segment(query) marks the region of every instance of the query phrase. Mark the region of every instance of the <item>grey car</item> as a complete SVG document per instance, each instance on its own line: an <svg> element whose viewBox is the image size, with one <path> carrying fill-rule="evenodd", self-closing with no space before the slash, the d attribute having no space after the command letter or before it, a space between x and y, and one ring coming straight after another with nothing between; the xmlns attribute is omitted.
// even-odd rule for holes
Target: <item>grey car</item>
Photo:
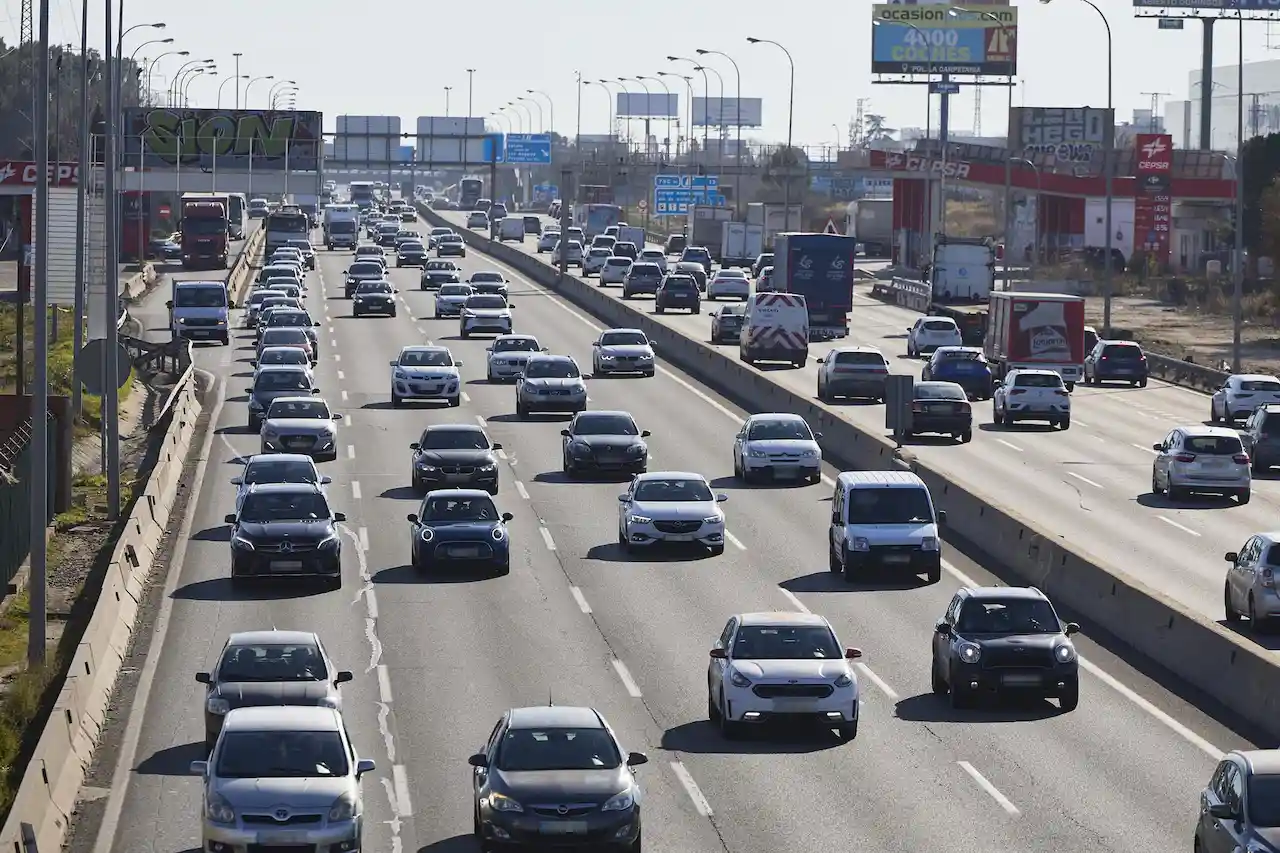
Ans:
<svg viewBox="0 0 1280 853"><path fill-rule="evenodd" d="M1280 800L1280 750L1234 750L1223 756L1200 797L1199 814L1195 830L1194 849L1200 853L1234 853L1238 851L1267 851L1276 849L1280 839L1280 813L1276 805Z"/></svg>
<svg viewBox="0 0 1280 853"><path fill-rule="evenodd" d="M336 421L343 419L340 414L333 413L323 399L313 396L282 396L271 400L260 431L261 453L282 452L307 454L319 461L331 461L337 458Z"/></svg>
<svg viewBox="0 0 1280 853"><path fill-rule="evenodd" d="M1238 623L1243 618L1248 620L1248 629L1254 634L1273 631L1276 617L1280 617L1280 595L1275 588L1275 575L1280 569L1280 531L1252 535L1238 551L1226 552L1225 559L1229 565L1224 584L1224 604L1225 618L1228 623Z"/></svg>
<svg viewBox="0 0 1280 853"><path fill-rule="evenodd" d="M631 265L623 281L623 299L629 299L639 294L655 295L661 284L664 274L662 269L658 264L652 263L638 262Z"/></svg>
<svg viewBox="0 0 1280 853"><path fill-rule="evenodd" d="M362 849L363 810L361 777L377 768L372 760L358 758L339 711L331 707L278 706L239 708L229 712L209 761L192 761L190 771L203 779L200 849L263 853L286 850L337 851Z"/></svg>
<svg viewBox="0 0 1280 853"><path fill-rule="evenodd" d="M604 331L593 344L593 375L598 376L613 374L638 374L648 377L655 376L655 356L653 347L644 332L637 329L613 329Z"/></svg>
<svg viewBox="0 0 1280 853"><path fill-rule="evenodd" d="M235 708L282 705L302 705L341 709L340 685L353 680L352 672L336 670L318 636L312 632L277 630L261 630L233 633L226 642L213 671L196 673L195 680L206 686L204 710L205 743L206 753L211 752L228 713Z"/></svg>
<svg viewBox="0 0 1280 853"><path fill-rule="evenodd" d="M460 284L442 284L436 294L434 299L433 318L460 317L465 303L473 294L473 290L470 285L458 283Z"/></svg>
<svg viewBox="0 0 1280 853"><path fill-rule="evenodd" d="M312 387L313 378L309 369L295 365L265 366L257 372L253 386L244 390L249 395L248 408L248 425L251 431L257 432L272 402L279 397L295 397L312 393L318 393L318 388Z"/></svg>
<svg viewBox="0 0 1280 853"><path fill-rule="evenodd" d="M523 373L528 360L535 354L547 352L547 348L541 346L537 338L529 335L501 335L493 341L492 345L486 349L487 355L486 378L489 383L514 380Z"/></svg>
<svg viewBox="0 0 1280 853"><path fill-rule="evenodd" d="M516 392L516 413L519 418L525 418L536 412L556 412L576 414L587 408L587 393L584 378L574 360L570 356L537 354L531 357L526 363L524 373L517 379Z"/></svg>

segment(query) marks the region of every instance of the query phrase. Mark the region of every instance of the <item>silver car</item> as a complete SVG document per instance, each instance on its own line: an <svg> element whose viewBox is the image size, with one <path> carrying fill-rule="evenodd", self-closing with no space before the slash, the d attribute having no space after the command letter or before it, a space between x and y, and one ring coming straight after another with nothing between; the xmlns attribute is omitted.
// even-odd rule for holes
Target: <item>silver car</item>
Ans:
<svg viewBox="0 0 1280 853"><path fill-rule="evenodd" d="M1251 494L1251 463L1237 431L1226 427L1184 426L1172 430L1162 442L1152 445L1157 454L1153 461L1152 490L1154 494L1166 494L1171 501L1180 501L1195 493L1235 496L1240 504L1248 504Z"/></svg>
<svg viewBox="0 0 1280 853"><path fill-rule="evenodd" d="M231 484L237 487L235 506L238 516L245 498L252 486L269 483L310 483L322 487L332 483L331 477L320 475L314 459L310 455L290 453L265 453L248 457L240 475L231 479Z"/></svg>
<svg viewBox="0 0 1280 853"><path fill-rule="evenodd" d="M727 495L713 493L705 477L696 473L678 472L652 472L635 476L627 492L619 496L618 542L627 552L661 543L699 543L717 555L724 552L725 534L724 515L718 504L728 500Z"/></svg>
<svg viewBox="0 0 1280 853"><path fill-rule="evenodd" d="M560 230L549 230L544 231L540 236L536 248L536 253L540 254L552 251L560 239L561 235Z"/></svg>
<svg viewBox="0 0 1280 853"><path fill-rule="evenodd" d="M533 412L558 412L575 414L587 408L587 392L584 379L575 361L570 356L538 354L527 360L523 374L517 379L516 394L516 413L519 418L525 418Z"/></svg>
<svg viewBox="0 0 1280 853"><path fill-rule="evenodd" d="M655 356L653 347L644 332L637 329L613 329L604 331L593 344L593 375L622 374L629 373L652 377L655 372Z"/></svg>
<svg viewBox="0 0 1280 853"><path fill-rule="evenodd" d="M514 380L522 375L529 358L536 354L547 352L547 348L541 346L536 337L525 335L501 335L493 341L492 345L486 348L487 356L486 378L489 383Z"/></svg>
<svg viewBox="0 0 1280 853"><path fill-rule="evenodd" d="M470 285L458 283L460 284L443 284L437 292L434 299L433 317L436 319L461 316L463 306L469 297L473 296L473 290Z"/></svg>
<svg viewBox="0 0 1280 853"><path fill-rule="evenodd" d="M821 476L821 451L814 434L802 416L786 413L753 414L744 423L734 441L734 474L749 483L761 478L777 480L791 479L817 483Z"/></svg>
<svg viewBox="0 0 1280 853"><path fill-rule="evenodd" d="M286 452L307 454L320 461L337 459L336 421L341 420L342 415L333 413L323 399L312 396L281 396L271 401L260 431L261 453Z"/></svg>
<svg viewBox="0 0 1280 853"><path fill-rule="evenodd" d="M254 368L254 375L263 368L275 365L296 365L306 367L312 366L309 356L305 350L289 346L271 346L263 349L257 358L251 359L250 363Z"/></svg>
<svg viewBox="0 0 1280 853"><path fill-rule="evenodd" d="M1226 622L1232 623L1244 618L1248 619L1250 632L1258 633L1274 627L1274 620L1280 616L1280 592L1276 590L1275 577L1280 570L1280 531L1252 535L1238 551L1226 552L1225 559L1229 564L1224 587L1224 606Z"/></svg>
<svg viewBox="0 0 1280 853"><path fill-rule="evenodd" d="M324 707L266 706L232 709L226 716L210 760L191 762L191 773L204 778L201 816L202 850L248 851L297 849L333 851L362 849L363 810L361 777L377 768L373 760L358 759L339 710Z"/></svg>

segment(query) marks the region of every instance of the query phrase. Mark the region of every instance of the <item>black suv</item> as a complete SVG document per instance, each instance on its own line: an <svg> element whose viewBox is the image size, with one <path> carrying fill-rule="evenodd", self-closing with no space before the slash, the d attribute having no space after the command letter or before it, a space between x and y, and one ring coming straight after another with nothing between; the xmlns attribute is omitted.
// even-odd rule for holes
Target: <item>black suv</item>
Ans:
<svg viewBox="0 0 1280 853"><path fill-rule="evenodd" d="M661 314L670 308L688 308L692 314L700 314L700 291L694 278L687 275L669 275L664 278L655 295L655 312Z"/></svg>
<svg viewBox="0 0 1280 853"><path fill-rule="evenodd" d="M1098 385L1105 381L1117 381L1128 382L1134 386L1145 387L1148 382L1148 362L1140 345L1131 341L1099 340L1087 354L1084 361L1084 383Z"/></svg>
<svg viewBox="0 0 1280 853"><path fill-rule="evenodd" d="M231 526L231 578L233 585L252 578L291 578L307 576L320 577L336 590L342 586L340 534L335 524L345 521L345 514L331 511L325 493L319 485L308 483L271 483L254 486L246 496L238 514L226 515L225 522Z"/></svg>
<svg viewBox="0 0 1280 853"><path fill-rule="evenodd" d="M936 623L932 643L931 689L938 695L950 693L952 708L965 708L981 694L999 698L1014 696L1056 697L1063 712L1077 708L1079 695L1077 651L1069 638L1080 630L1076 623L1062 623L1048 598L1036 588L983 587L961 589L952 599L943 618Z"/></svg>
<svg viewBox="0 0 1280 853"><path fill-rule="evenodd" d="M1280 463L1280 405L1268 404L1259 407L1251 414L1240 432L1244 447L1250 458L1254 474L1266 471Z"/></svg>

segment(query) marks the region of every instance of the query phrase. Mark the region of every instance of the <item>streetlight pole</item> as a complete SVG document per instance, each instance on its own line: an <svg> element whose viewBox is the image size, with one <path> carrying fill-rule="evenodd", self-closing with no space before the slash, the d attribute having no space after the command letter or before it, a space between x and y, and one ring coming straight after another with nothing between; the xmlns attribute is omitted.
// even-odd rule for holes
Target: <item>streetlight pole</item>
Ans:
<svg viewBox="0 0 1280 853"><path fill-rule="evenodd" d="M614 129L614 125L622 120L622 115L616 111L617 100L614 96L615 94L609 84L614 84L619 85L619 93L625 92L625 87L613 80L603 79L598 82L607 90L610 103L610 131L612 135ZM626 128L626 135L629 144L631 131L629 117L628 117Z"/></svg>
<svg viewBox="0 0 1280 853"><path fill-rule="evenodd" d="M785 160L789 161L792 155L792 139L794 111L795 77L795 66L793 57L785 47L776 41L748 37L747 41L751 44L769 44L781 49L789 61L790 71L788 121L787 146L787 156ZM786 212L785 217L790 228L790 203L791 183L789 171L784 184L784 208ZM789 169L789 165L784 162L784 167Z"/></svg>
<svg viewBox="0 0 1280 853"><path fill-rule="evenodd" d="M494 112L489 114L489 117L493 118L497 121L506 121L505 125L499 123L499 127L505 135L509 135L510 123L509 118L499 111Z"/></svg>
<svg viewBox="0 0 1280 853"><path fill-rule="evenodd" d="M239 81L243 79L248 79L248 75L237 75L237 76L226 78L219 86L217 92L217 98L216 105L219 109L221 106L221 100L223 91L228 84L233 82L237 82L237 95L239 90Z"/></svg>
<svg viewBox="0 0 1280 853"><path fill-rule="evenodd" d="M88 50L89 13L87 0L82 0L81 43L80 59L79 142L77 147L78 173L83 179L77 181L76 233L80 236L76 244L76 275L77 285L74 303L73 334L73 373L78 376L81 368L80 352L84 339L84 322L87 280L86 228L88 171L90 162L89 103L89 85L91 74L91 66ZM72 417L78 417L82 409L82 382L72 381Z"/></svg>
<svg viewBox="0 0 1280 853"><path fill-rule="evenodd" d="M606 93L608 116L608 121L607 134L612 141L614 134L614 111L613 93L603 82L594 80L585 80L581 82L586 85L597 85L604 89Z"/></svg>
<svg viewBox="0 0 1280 853"><path fill-rule="evenodd" d="M519 118L518 125L518 133L532 132L533 123L532 112L517 99L514 99L507 104L513 109ZM525 117L528 120L526 125L524 121ZM523 116L519 111L523 109Z"/></svg>
<svg viewBox="0 0 1280 853"><path fill-rule="evenodd" d="M249 96L253 85L258 82L263 80L270 81L275 81L275 75L265 75L252 78L246 85L244 90L243 103L247 107L250 102Z"/></svg>
<svg viewBox="0 0 1280 853"><path fill-rule="evenodd" d="M466 70L468 77L468 100L467 117L472 118L473 100L473 92L474 76L476 69L470 68Z"/></svg>
<svg viewBox="0 0 1280 853"><path fill-rule="evenodd" d="M240 80L244 79L248 79L248 75L241 75L240 70L240 60L243 55L243 52L236 52L232 54L235 61L234 76L233 78L236 82L235 105L236 110L240 110Z"/></svg>
<svg viewBox="0 0 1280 853"><path fill-rule="evenodd" d="M735 113L736 137L736 169L740 182L742 173L742 130L741 111L742 101L740 68L735 60L729 54L719 51L702 49L698 49L694 52L700 56L711 55L723 57L730 62L734 69L736 84ZM740 215L741 207L742 193L735 191L735 205ZM723 113L721 118L723 122Z"/></svg>
<svg viewBox="0 0 1280 853"><path fill-rule="evenodd" d="M273 102L277 93L276 90L282 87L292 86L296 87L298 81L294 80L279 80L281 81L274 82L269 89L267 98L269 106Z"/></svg>
<svg viewBox="0 0 1280 853"><path fill-rule="evenodd" d="M623 85L627 82L636 82L644 89L646 96L645 104L644 127L644 150L647 156L649 152L649 141L651 134L651 99L652 93L648 86L640 76L635 77L622 77L618 78L619 82Z"/></svg>
<svg viewBox="0 0 1280 853"><path fill-rule="evenodd" d="M1244 265L1243 221L1244 209L1243 195L1244 187L1243 135L1244 131L1244 96L1243 11L1239 11L1238 28L1237 105L1237 117L1234 256L1232 264L1233 282L1233 344L1232 355L1233 373L1242 372L1242 334L1243 312L1242 306Z"/></svg>
<svg viewBox="0 0 1280 853"><path fill-rule="evenodd" d="M692 104L694 97L694 92L691 77L684 75L677 74L673 72L661 71L657 74L661 77L675 77L684 81L686 87L688 98L688 109L687 113L688 125L687 132L692 139ZM679 145L677 142L677 156L679 153ZM686 148L687 152L689 148L687 144Z"/></svg>
<svg viewBox="0 0 1280 853"><path fill-rule="evenodd" d="M186 71L182 76L176 88L175 97L175 106L185 106L185 98L189 83L192 78L206 72L215 70L216 66L209 65L195 67Z"/></svg>
<svg viewBox="0 0 1280 853"><path fill-rule="evenodd" d="M177 100L181 92L181 83L183 75L190 69L198 66L207 65L215 61L211 59L202 59L200 60L192 60L185 63L175 72L173 77L170 82L168 97L168 102L170 106L178 106Z"/></svg>
<svg viewBox="0 0 1280 853"><path fill-rule="evenodd" d="M705 160L708 148L709 126L709 101L710 97L709 88L709 80L707 76L706 69L695 60L687 57L675 56L667 56L668 61L677 62L686 62L691 64L695 70L701 71L704 81L704 104L703 119L704 117L702 155ZM690 87L690 139L693 139L693 124L694 120L692 87Z"/></svg>
<svg viewBox="0 0 1280 853"><path fill-rule="evenodd" d="M554 103L551 97L543 91L539 90L527 89L526 93L532 95L539 95L547 100L549 110L547 126L547 131L554 134Z"/></svg>
<svg viewBox="0 0 1280 853"><path fill-rule="evenodd" d="M298 93L298 87L288 87L277 92L272 96L271 105L271 109L275 110L282 106L288 106L289 102L295 100Z"/></svg>
<svg viewBox="0 0 1280 853"><path fill-rule="evenodd" d="M715 75L718 81L719 87L717 114L717 127L720 132L720 139L722 144L725 135L723 102L724 96L724 81L722 75L713 67L704 65L700 65L696 69L704 73L709 72ZM719 154L719 159L723 160L723 146L721 143Z"/></svg>
<svg viewBox="0 0 1280 853"><path fill-rule="evenodd" d="M447 119L450 115L450 94L453 87L449 86L444 86L443 89L445 97L445 116Z"/></svg>
<svg viewBox="0 0 1280 853"><path fill-rule="evenodd" d="M49 138L49 106L46 94L50 88L49 55L51 1L39 3L38 54L35 83L36 99L33 119L37 166L37 179L33 212L35 218L34 299L35 316L34 320L35 374L31 416L33 429L32 444L30 523L31 529L28 646L28 663L33 668L45 664L47 644L47 547L49 467L48 420L49 412L48 359L48 268L49 192L48 170L50 163ZM108 352L106 358L114 358L114 353Z"/></svg>
<svg viewBox="0 0 1280 853"><path fill-rule="evenodd" d="M664 107L663 119L666 125L666 154L668 158L670 157L671 135L671 122L672 116L668 110L671 102L671 96L670 87L660 77L648 76L638 76L638 80L655 82L662 87L667 97Z"/></svg>
<svg viewBox="0 0 1280 853"><path fill-rule="evenodd" d="M196 69L193 73L189 74L184 82L183 95L183 107L190 107L189 98L189 91L193 82L202 74L207 74L210 76L217 76L217 70L209 71L205 69Z"/></svg>
<svg viewBox="0 0 1280 853"><path fill-rule="evenodd" d="M540 133L544 132L545 124L541 103L535 99L520 96L516 98L516 101L526 105L531 103L536 107L538 114L538 125ZM530 124L532 128L532 118Z"/></svg>
<svg viewBox="0 0 1280 853"><path fill-rule="evenodd" d="M146 86L149 98L152 90L152 76L154 68L161 59L171 55L186 56L190 56L190 51L166 51L155 58L148 64L146 74Z"/></svg>

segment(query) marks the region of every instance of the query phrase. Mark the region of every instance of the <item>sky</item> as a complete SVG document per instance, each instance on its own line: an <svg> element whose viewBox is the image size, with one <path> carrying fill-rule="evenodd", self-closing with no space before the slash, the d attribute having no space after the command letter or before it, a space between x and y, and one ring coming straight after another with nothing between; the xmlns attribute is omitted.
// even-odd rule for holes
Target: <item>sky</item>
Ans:
<svg viewBox="0 0 1280 853"><path fill-rule="evenodd" d="M742 96L763 98L763 127L744 131L744 137L765 142L786 141L790 74L785 54L770 45L748 45L747 36L775 40L788 47L795 58L794 144L828 145L845 138L859 99L868 99L863 111L885 116L889 127L925 125L924 87L873 84L870 72L871 3L810 2L791 15L774 0L645 0L622 4L583 0L484 0L483 4L414 0L124 0L126 25L165 21L163 34L141 28L130 33L124 50L131 53L150 38L173 37L174 44L142 46L136 55L151 58L166 50L190 50L192 58L216 58L220 76L195 80L190 90L193 106L214 107L219 83L235 73L232 53L241 52L240 74L298 81L298 108L323 112L326 131L332 131L337 115L400 115L405 132L414 131L417 117L445 115L446 87L450 87L450 115L467 115L468 68L475 68L471 115L483 116L522 96L543 101L543 123L569 136L578 129L576 71L588 79L651 76L663 70L695 75L696 94L702 95L701 77L689 63L668 62L667 55L690 56L699 48L728 52L740 65ZM1019 2L1019 77L1013 95L1015 105L1046 107L1106 106L1106 40L1101 18L1081 0L1046 2ZM1184 100L1189 72L1200 65L1200 25L1190 21L1183 31L1158 30L1154 21L1134 18L1130 0L1095 0L1108 17L1114 38L1114 97L1119 121L1130 120L1133 109L1151 107L1151 91ZM1249 22L1245 30L1244 60L1280 59L1280 23ZM81 0L48 0L53 42L80 44ZM606 133L609 109L601 86L586 86L581 96L581 132ZM1002 87L989 87L981 97L982 135L1003 135L1008 97ZM974 126L974 86L952 99L952 127L965 132ZM1216 65L1234 64L1238 56L1235 25L1217 26ZM18 40L20 0L4 0L0 33L10 45ZM105 0L90 3L89 44L102 48ZM265 109L270 81L254 83L247 106ZM158 79L172 73L186 58L169 56L155 65ZM734 93L733 69L725 59L711 58L726 80L726 96ZM223 107L234 105L234 83L223 89ZM531 124L540 122L536 108L529 106ZM548 98L526 95L530 88L544 92ZM712 76L711 98L720 93Z"/></svg>

